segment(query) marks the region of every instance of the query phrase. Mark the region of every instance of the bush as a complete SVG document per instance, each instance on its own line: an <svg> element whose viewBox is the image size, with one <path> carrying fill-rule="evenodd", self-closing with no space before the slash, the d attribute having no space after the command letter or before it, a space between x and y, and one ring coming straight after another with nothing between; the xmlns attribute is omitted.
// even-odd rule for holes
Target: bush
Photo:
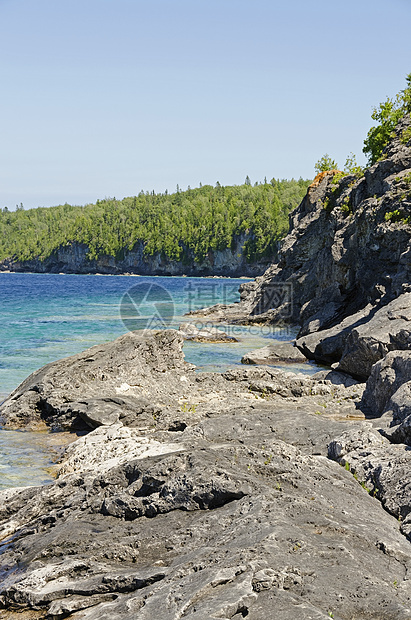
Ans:
<svg viewBox="0 0 411 620"><path fill-rule="evenodd" d="M381 157L384 149L393 135L395 127L400 119L406 114L411 112L411 72L406 78L407 86L404 90L397 94L393 99L389 98L384 102L379 104L379 106L373 109L372 115L372 119L379 123L370 129L364 142L363 152L367 155L369 165L376 163Z"/></svg>
<svg viewBox="0 0 411 620"><path fill-rule="evenodd" d="M321 157L317 162L315 165L315 170L316 174L327 171L331 170L338 169L338 165L335 160L333 160L327 153Z"/></svg>

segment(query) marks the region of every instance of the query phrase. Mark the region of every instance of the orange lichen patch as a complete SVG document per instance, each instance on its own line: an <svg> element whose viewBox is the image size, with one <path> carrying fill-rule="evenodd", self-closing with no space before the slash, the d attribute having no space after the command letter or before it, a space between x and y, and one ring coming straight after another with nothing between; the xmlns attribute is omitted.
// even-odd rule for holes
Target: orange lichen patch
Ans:
<svg viewBox="0 0 411 620"><path fill-rule="evenodd" d="M309 187L309 190L318 186L324 178L328 175L342 174L342 171L335 169L331 170L329 170L321 172L317 175L312 183Z"/></svg>

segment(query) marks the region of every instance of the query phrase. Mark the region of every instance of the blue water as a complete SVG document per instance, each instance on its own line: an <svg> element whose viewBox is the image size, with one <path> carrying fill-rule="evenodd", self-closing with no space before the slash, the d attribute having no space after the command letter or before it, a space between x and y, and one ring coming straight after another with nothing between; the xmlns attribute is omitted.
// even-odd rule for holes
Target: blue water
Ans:
<svg viewBox="0 0 411 620"><path fill-rule="evenodd" d="M0 397L5 397L32 372L51 361L74 354L96 344L112 340L126 332L128 328L163 327L176 327L188 318L183 315L192 310L218 303L232 303L239 300L238 287L245 280L212 278L120 276L0 273ZM288 340L296 334L292 329L228 326L224 329L239 339L237 344L208 345L187 342L184 346L186 360L195 364L199 370L222 370L239 362L244 353L267 344L267 339ZM27 461L23 447L29 443L32 466L37 468L40 479L44 472L44 453L37 463L33 456L45 442L26 432L22 441L21 433L0 432L0 487L27 483ZM305 371L312 373L315 369L307 365Z"/></svg>

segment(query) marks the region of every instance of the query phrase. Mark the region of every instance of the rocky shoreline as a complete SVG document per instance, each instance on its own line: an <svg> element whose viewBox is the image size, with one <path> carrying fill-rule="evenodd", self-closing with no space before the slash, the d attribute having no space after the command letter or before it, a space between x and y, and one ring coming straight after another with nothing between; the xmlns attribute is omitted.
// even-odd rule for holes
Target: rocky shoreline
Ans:
<svg viewBox="0 0 411 620"><path fill-rule="evenodd" d="M193 251L185 247L186 257L184 261L170 259L158 251L151 255L145 253L145 245L141 240L131 249L125 249L123 258L106 255L102 255L95 259L88 258L89 248L86 244L75 242L61 246L45 259L36 258L24 261L19 261L12 258L8 258L0 261L0 272L18 272L116 275L168 276L231 277L255 277L262 274L270 263L270 258L266 258L256 262L249 262L243 252L246 242L253 236L249 232L234 237L232 247L221 250L211 250L202 262L196 262ZM276 258L272 255L271 260Z"/></svg>
<svg viewBox="0 0 411 620"><path fill-rule="evenodd" d="M253 366L236 367L223 373L199 373L183 359L182 340L222 337L220 332L197 333L172 330L128 333L112 342L50 364L29 376L0 407L0 421L6 429L43 428L86 433L67 448L55 482L47 486L9 489L0 493L1 562L0 606L2 617L89 620L179 619L282 620L334 618L340 620L405 620L411 618L411 295L410 283L411 143L401 139L411 124L409 115L402 120L382 159L360 178L324 173L316 179L300 206L291 215L291 229L277 260L258 280L241 285L241 302L197 312L209 320L248 323L297 323L302 326L294 347L289 344L252 352L242 361ZM310 377L259 364L301 360L302 355L330 366Z"/></svg>
<svg viewBox="0 0 411 620"><path fill-rule="evenodd" d="M90 431L68 446L55 482L47 486L10 489L0 493L1 561L0 604L4 618L20 618L23 611L37 618L109 619L155 618L161 609L161 618L312 618L410 618L411 606L408 572L411 566L410 477L411 454L403 444L393 445L377 431L381 421L360 411L366 390L376 394L371 382L365 386L344 373L324 370L310 377L263 366L232 369L224 373L197 373L182 355L183 334L174 330L144 333L131 332L114 341L49 365L30 376L2 405L0 413L5 428L38 428L45 425L56 430L86 430Z"/></svg>

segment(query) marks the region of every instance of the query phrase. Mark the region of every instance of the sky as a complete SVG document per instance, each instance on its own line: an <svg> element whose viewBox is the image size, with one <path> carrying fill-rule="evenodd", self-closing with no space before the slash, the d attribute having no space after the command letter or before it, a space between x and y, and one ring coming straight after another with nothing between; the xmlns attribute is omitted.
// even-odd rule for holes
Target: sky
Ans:
<svg viewBox="0 0 411 620"><path fill-rule="evenodd" d="M160 192L208 184L242 184L247 174L253 182L274 178L314 178L314 164L327 152L342 167L352 151L360 164L366 163L361 147L372 122L372 108L405 87L405 76L411 72L411 0L346 0L342 3L319 0L59 0L0 0L0 208L50 206L65 203L83 205L107 197L123 198L146 190Z"/></svg>

